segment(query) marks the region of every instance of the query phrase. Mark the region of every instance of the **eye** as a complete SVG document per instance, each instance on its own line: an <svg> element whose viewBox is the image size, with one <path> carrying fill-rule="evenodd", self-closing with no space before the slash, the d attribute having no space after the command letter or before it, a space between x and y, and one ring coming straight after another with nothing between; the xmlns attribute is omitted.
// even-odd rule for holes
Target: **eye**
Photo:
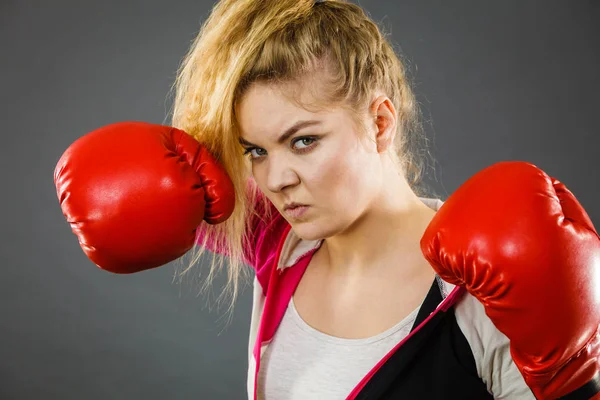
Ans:
<svg viewBox="0 0 600 400"><path fill-rule="evenodd" d="M312 145L316 140L315 138L309 137L304 137L296 139L293 143L293 146L299 150L303 150L306 149ZM296 143L297 144L300 143L304 145L306 147L299 147L301 148L296 147Z"/></svg>
<svg viewBox="0 0 600 400"><path fill-rule="evenodd" d="M252 147L250 148L246 148L244 153L244 156L248 155L251 160L254 160L259 158L265 155L266 154L256 154L253 152L260 153L260 152L267 153L264 149L256 147Z"/></svg>
<svg viewBox="0 0 600 400"><path fill-rule="evenodd" d="M319 138L317 137L299 137L292 142L292 146L294 150L298 153L302 154L307 153L313 150L318 144ZM301 147L296 146L299 142L303 146L299 146Z"/></svg>

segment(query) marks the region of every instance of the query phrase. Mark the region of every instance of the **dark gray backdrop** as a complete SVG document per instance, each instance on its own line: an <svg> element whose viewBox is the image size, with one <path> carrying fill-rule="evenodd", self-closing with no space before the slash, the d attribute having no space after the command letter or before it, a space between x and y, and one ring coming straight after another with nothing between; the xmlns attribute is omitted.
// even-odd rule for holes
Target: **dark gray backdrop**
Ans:
<svg viewBox="0 0 600 400"><path fill-rule="evenodd" d="M209 312L194 291L171 283L173 265L131 276L115 276L99 270L87 260L61 214L52 180L54 164L72 141L94 128L123 119L165 123L170 104L166 96L179 62L213 3L195 0L75 1L0 0L0 89L2 133L2 274L0 280L0 399L144 399L241 398L245 397L246 349L250 307L250 290L241 295L232 324L224 332L219 312ZM589 0L434 1L430 0L364 1L361 5L388 28L411 61L425 115L431 122L427 131L435 141L434 155L438 163L434 188L445 197L478 170L499 160L519 159L533 162L563 181L572 189L598 225L600 221L598 95L600 88L600 3Z"/></svg>

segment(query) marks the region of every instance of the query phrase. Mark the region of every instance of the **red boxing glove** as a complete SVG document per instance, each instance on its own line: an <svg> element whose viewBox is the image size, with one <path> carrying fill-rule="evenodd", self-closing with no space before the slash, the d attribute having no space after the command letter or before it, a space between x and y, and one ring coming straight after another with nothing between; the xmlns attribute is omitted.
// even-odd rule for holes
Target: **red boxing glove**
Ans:
<svg viewBox="0 0 600 400"><path fill-rule="evenodd" d="M588 215L569 190L561 183L533 165L522 162L502 162L483 170L467 181L445 202L428 227L421 241L421 248L426 258L442 279L465 288L484 305L486 313L498 329L509 338L512 357L537 399L576 398L590 399L598 393L598 373L600 369L600 239Z"/></svg>
<svg viewBox="0 0 600 400"><path fill-rule="evenodd" d="M194 244L197 228L203 219L212 224L223 222L231 215L234 207L234 188L226 172L201 144L188 134L176 128L140 122L123 122L102 127L76 140L64 153L56 166L54 179L61 208L86 255L100 268L116 273L132 273L163 265L185 254Z"/></svg>

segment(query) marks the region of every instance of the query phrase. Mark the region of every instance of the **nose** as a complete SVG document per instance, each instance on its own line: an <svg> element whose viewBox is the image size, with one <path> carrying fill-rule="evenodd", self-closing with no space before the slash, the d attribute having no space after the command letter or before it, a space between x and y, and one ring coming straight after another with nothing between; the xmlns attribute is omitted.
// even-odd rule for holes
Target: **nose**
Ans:
<svg viewBox="0 0 600 400"><path fill-rule="evenodd" d="M285 188L297 185L301 180L289 161L285 156L280 155L279 157L275 156L271 156L268 161L267 181L266 185L269 190L276 193L283 191Z"/></svg>

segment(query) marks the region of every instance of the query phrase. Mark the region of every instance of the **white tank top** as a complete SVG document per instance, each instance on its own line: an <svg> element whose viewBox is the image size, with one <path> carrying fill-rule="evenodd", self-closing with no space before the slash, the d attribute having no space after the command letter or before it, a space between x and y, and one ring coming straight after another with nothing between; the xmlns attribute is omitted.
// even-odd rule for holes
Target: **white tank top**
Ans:
<svg viewBox="0 0 600 400"><path fill-rule="evenodd" d="M363 378L392 348L409 334L418 313L418 308L393 327L373 337L361 339L348 339L335 337L322 333L309 325L299 316L292 298L279 327L270 344L262 355L257 387L259 400L305 400L309 399L330 400L343 400Z"/></svg>

